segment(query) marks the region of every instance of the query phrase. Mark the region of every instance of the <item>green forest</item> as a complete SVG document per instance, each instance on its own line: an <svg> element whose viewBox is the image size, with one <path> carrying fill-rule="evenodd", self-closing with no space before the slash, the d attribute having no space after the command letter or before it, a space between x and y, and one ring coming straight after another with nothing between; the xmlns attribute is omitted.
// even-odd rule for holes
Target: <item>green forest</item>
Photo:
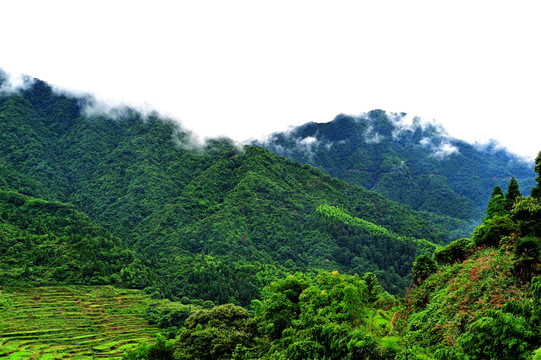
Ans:
<svg viewBox="0 0 541 360"><path fill-rule="evenodd" d="M340 131L352 133L345 124L360 123L343 116L328 124L306 124L301 139L322 133L334 145L317 149L317 155L300 155L301 148L280 152L255 145L239 145L224 137L199 144L174 121L122 107L109 114L87 111L95 102L94 98L57 93L46 82L29 78L27 88L0 94L0 356L8 358L261 359L541 359L541 152L534 163L522 162L503 150L482 152L461 143L461 157L439 159L409 145L438 131L420 128L391 148L365 142L363 150L350 148ZM76 316L92 334L53 335L58 329L46 328L55 316ZM379 111L370 113L370 131L393 133L392 121ZM35 319L44 303L58 305L37 328L25 329L20 319ZM338 170L352 166L343 154L356 154L356 166L366 166L362 172ZM339 173L369 173L364 182ZM281 136L282 147L297 140ZM475 176L464 171L467 160ZM66 350L76 342L80 350ZM0 83L7 81L0 71ZM80 341L88 336L93 342Z"/></svg>
<svg viewBox="0 0 541 360"><path fill-rule="evenodd" d="M374 110L360 116L340 115L328 123L308 123L286 132L272 134L266 141L253 143L299 162L310 164L335 177L374 191L411 209L449 216L472 226L459 236L467 236L481 219L494 186L504 187L513 176L526 193L534 186L534 175L532 166L517 156L511 154L494 142L481 146L450 137L443 128L431 123L426 124L416 117L410 123L406 121L407 114L388 113L382 110Z"/></svg>

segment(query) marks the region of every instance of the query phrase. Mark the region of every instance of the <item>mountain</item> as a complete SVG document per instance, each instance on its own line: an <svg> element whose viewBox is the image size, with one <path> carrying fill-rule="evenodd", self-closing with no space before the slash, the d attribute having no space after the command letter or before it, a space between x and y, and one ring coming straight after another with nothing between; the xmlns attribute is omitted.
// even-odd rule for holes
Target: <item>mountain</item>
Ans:
<svg viewBox="0 0 541 360"><path fill-rule="evenodd" d="M433 124L422 124L417 117L408 123L406 114L387 113L381 110L374 110L360 116L338 115L333 121L326 123L308 123L285 132L272 134L264 141L253 142L270 150L275 153L318 168L332 176L379 193L389 199L403 204L412 209L479 223L495 186L506 187L512 177L516 178L523 192L527 195L534 184L533 164L499 147L494 142L483 146L471 144L448 136L442 128Z"/></svg>
<svg viewBox="0 0 541 360"><path fill-rule="evenodd" d="M401 293L410 281L410 264L419 254L430 254L440 244L450 241L446 228L460 229L461 224L443 217L426 218L375 193L333 178L314 167L300 164L255 146L238 146L226 139L213 140L204 145L195 145L189 134L172 121L159 118L156 114L144 116L131 109L118 109L113 115L88 111L94 104L92 99L54 92L44 81L32 80L25 89L0 95L0 160L3 186L7 190L49 202L67 204L107 230L141 258L142 265L123 271L132 278L133 286L174 299L186 298L207 300L219 303L235 302L245 305L255 298L268 279L287 272L302 271L339 270L348 273L374 272L388 291Z"/></svg>
<svg viewBox="0 0 541 360"><path fill-rule="evenodd" d="M423 179L428 197L415 211L412 205L399 205L374 191L340 180L309 164L302 164L255 145L241 146L220 138L198 146L180 126L155 114L144 116L128 108L107 113L93 111L94 99L55 92L44 82L30 78L20 90L5 85L0 75L0 330L0 357L70 356L65 351L96 357L121 356L125 359L437 359L541 359L541 152L528 179L521 176L519 159L497 149L480 150L444 136L440 129L413 124L411 131L381 111L369 113L371 127L356 136L372 153L357 152L363 159L351 172L379 184L381 177L402 185L404 199L416 199L415 180ZM439 173L455 165L465 184L487 188L485 174L478 169L478 183L468 178L473 173L461 164L467 159L520 180L523 194L534 184L530 197L520 196L514 181L506 193L494 186L480 225L467 237L452 241L476 220L475 210L468 212L477 190L469 197L451 189L452 181ZM340 164L334 148L346 155L355 146L353 126L364 121L343 115L330 123L327 137L308 132L295 147L319 149L318 141L324 143L330 158ZM145 341L155 330L144 325L143 316L163 332L152 345ZM371 168L360 168L370 163L385 167L370 178ZM453 216L449 216L430 204L437 202ZM411 159L399 154L399 149L411 151ZM143 290L120 291L111 286ZM306 128L325 126L307 123ZM134 349L137 338L144 342Z"/></svg>

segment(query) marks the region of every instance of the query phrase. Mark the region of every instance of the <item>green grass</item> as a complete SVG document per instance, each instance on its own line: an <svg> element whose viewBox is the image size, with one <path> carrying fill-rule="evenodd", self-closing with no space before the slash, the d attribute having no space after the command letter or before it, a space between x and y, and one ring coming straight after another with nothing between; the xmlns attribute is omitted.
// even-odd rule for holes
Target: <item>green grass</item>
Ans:
<svg viewBox="0 0 541 360"><path fill-rule="evenodd" d="M65 286L61 287L15 288L0 288L0 358L13 359L110 359L121 358L126 350L137 346L140 342L153 340L158 332L157 327L149 325L143 316L146 307L153 301L140 291L114 288L110 286Z"/></svg>

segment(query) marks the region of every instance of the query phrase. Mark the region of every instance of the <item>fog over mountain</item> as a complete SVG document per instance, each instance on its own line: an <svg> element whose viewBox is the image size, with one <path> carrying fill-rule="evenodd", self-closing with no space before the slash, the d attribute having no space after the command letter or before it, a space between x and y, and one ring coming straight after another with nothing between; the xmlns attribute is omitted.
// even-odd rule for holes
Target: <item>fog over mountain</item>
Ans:
<svg viewBox="0 0 541 360"><path fill-rule="evenodd" d="M391 199L405 204L416 210L423 210L465 219L480 220L494 186L506 187L511 177L515 177L527 195L533 185L533 163L517 155L511 153L496 141L480 144L473 144L451 137L440 124L423 122L418 117L410 117L404 113L388 113L382 110L374 110L358 116L340 114L332 121L325 123L310 123L268 136L265 140L253 142L276 153L300 162L310 164L345 181L371 189Z"/></svg>

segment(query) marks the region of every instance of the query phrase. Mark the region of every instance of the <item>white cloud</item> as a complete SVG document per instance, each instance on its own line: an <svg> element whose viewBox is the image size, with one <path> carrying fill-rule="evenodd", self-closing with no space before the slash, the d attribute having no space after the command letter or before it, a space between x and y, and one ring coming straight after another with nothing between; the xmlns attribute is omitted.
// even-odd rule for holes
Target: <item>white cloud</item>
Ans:
<svg viewBox="0 0 541 360"><path fill-rule="evenodd" d="M299 143L304 146L311 147L309 146L317 145L317 138L315 137L309 136L311 137L307 137L301 140L300 141Z"/></svg>
<svg viewBox="0 0 541 360"><path fill-rule="evenodd" d="M4 34L0 67L35 76L64 88L93 93L116 102L132 104L147 103L153 108L174 118L202 136L228 135L238 140L256 137L310 121L327 122L340 113L355 114L377 108L417 115L443 123L450 135L471 142L486 138L495 138L513 151L533 158L540 149L536 135L541 131L541 120L536 108L541 95L541 53L536 45L541 26L537 18L539 7L538 1L527 0L512 4L482 0L473 2L462 0L446 3L417 0L368 2L348 0L337 2L291 1L257 2L245 0L188 2L104 0L90 2L47 0L8 1L3 6L0 33Z"/></svg>
<svg viewBox="0 0 541 360"><path fill-rule="evenodd" d="M442 143L440 146L434 149L433 156L440 158L444 158L452 154L457 153L459 152L458 148L454 146L449 143Z"/></svg>
<svg viewBox="0 0 541 360"><path fill-rule="evenodd" d="M3 79L2 85L0 87L0 94L13 93L22 90L26 89L34 83L34 79L26 75L19 73L11 73L3 71L0 67L0 79Z"/></svg>
<svg viewBox="0 0 541 360"><path fill-rule="evenodd" d="M377 144L386 138L384 136L380 134L375 131L373 126L369 125L363 135L365 142L369 144Z"/></svg>

